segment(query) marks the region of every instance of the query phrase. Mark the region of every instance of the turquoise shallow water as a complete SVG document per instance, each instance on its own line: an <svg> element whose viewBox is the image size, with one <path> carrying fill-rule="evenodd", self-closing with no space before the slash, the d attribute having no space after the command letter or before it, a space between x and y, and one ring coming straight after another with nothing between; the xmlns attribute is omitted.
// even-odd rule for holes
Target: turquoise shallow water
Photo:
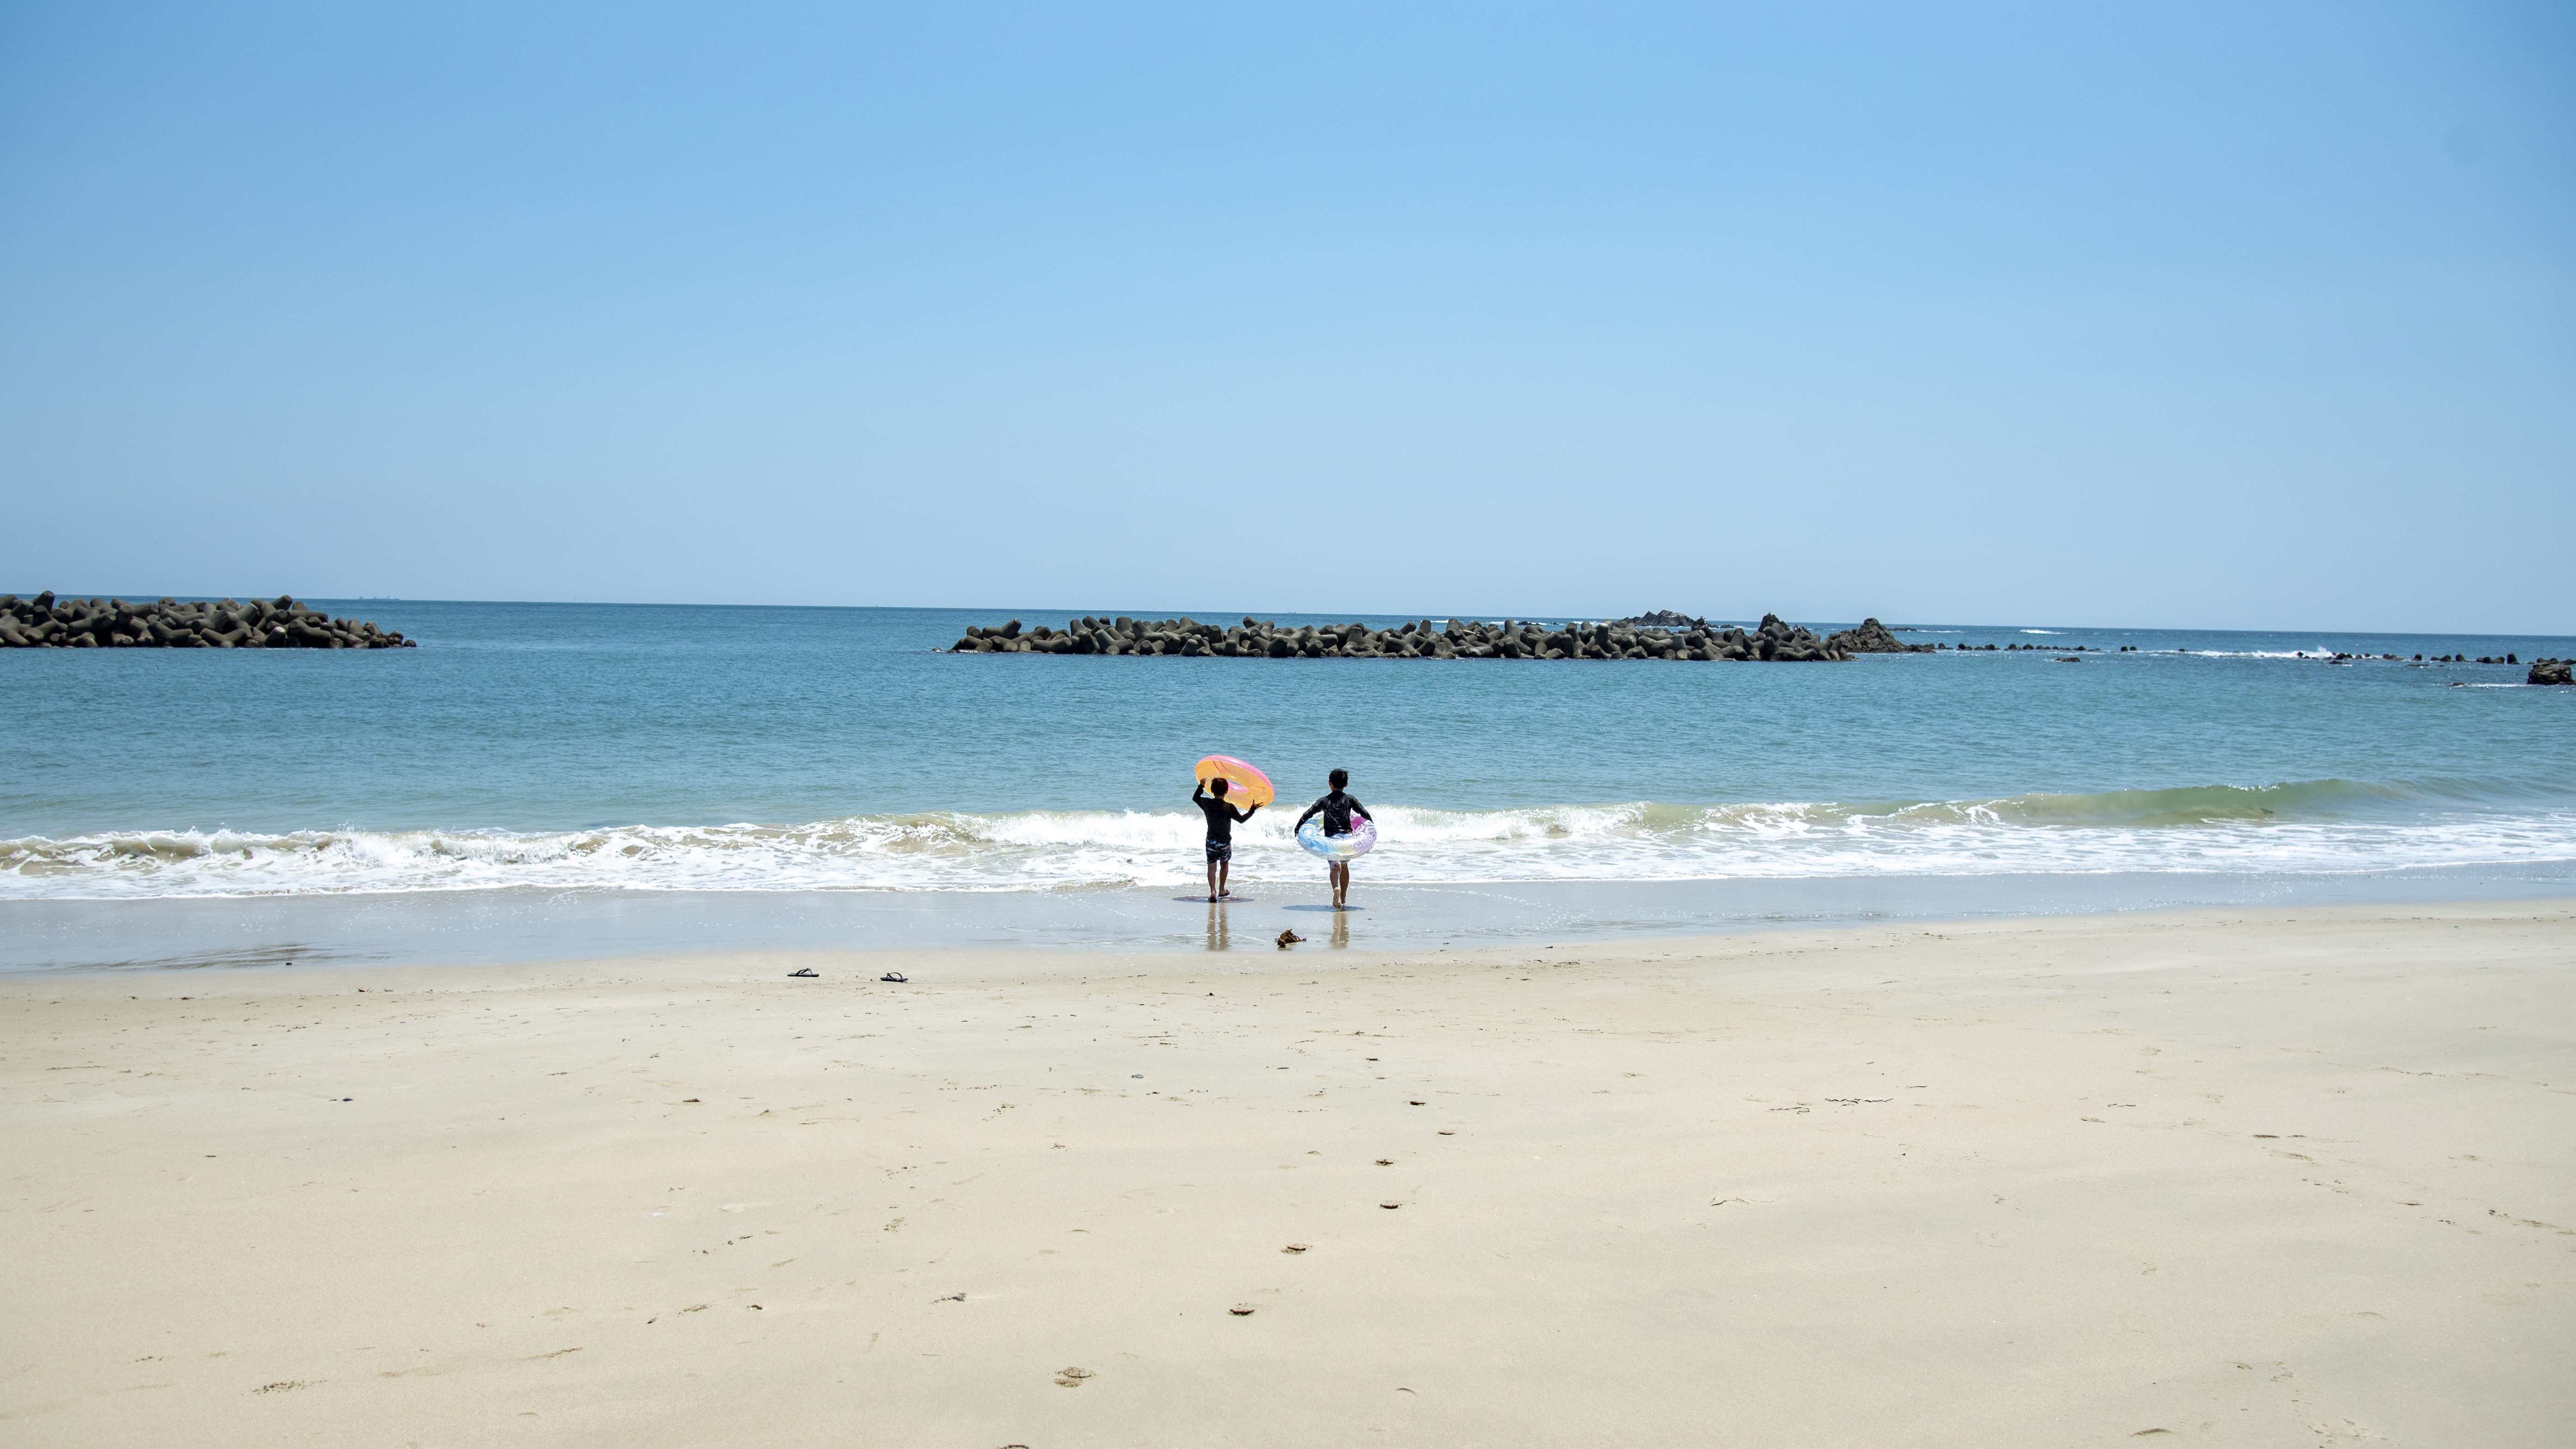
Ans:
<svg viewBox="0 0 2576 1449"><path fill-rule="evenodd" d="M420 649L366 654L257 651L5 651L0 668L12 722L0 745L0 899L586 888L653 891L998 890L1184 885L1199 874L1189 763L1213 751L1254 760L1300 803L1340 764L1380 816L1386 842L1361 867L1382 882L1627 881L2187 872L2340 873L2576 861L2576 690L2522 687L2520 667L2320 661L2330 653L2576 656L2576 640L2538 637L2205 633L2029 626L1921 629L1911 640L2046 646L2040 653L1870 657L1829 665L953 656L935 652L970 623L1064 623L1068 611L816 609L315 601L421 639ZM1267 813L1242 835L1240 877L1251 884L1316 874L1288 840L1292 811ZM2138 646L2061 665L2048 649ZM1236 619L1215 610L1071 610Z"/></svg>

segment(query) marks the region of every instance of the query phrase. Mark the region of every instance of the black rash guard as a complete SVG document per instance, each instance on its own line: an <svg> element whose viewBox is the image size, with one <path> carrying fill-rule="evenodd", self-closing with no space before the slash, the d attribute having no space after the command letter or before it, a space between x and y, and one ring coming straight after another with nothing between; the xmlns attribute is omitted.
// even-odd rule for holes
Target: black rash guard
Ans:
<svg viewBox="0 0 2576 1449"><path fill-rule="evenodd" d="M1205 813L1207 824L1207 839L1212 842L1230 843L1232 823L1247 822L1260 807L1255 805L1250 811L1238 811L1222 798L1206 794L1203 785L1194 790L1192 801Z"/></svg>
<svg viewBox="0 0 2576 1449"><path fill-rule="evenodd" d="M1318 799L1297 821L1298 828L1320 811L1324 816L1324 832L1328 837L1351 833L1350 817L1355 814L1373 823L1373 817L1356 798L1345 791L1336 790Z"/></svg>

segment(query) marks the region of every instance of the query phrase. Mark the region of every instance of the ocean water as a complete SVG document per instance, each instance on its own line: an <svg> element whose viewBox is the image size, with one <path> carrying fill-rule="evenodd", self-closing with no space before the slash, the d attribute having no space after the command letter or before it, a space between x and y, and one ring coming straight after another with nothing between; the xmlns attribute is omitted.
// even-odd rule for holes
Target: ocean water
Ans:
<svg viewBox="0 0 2576 1449"><path fill-rule="evenodd" d="M1295 812L1339 765L1380 820L1384 843L1358 867L1371 885L2288 876L2563 867L2576 859L2576 690L2523 687L2522 667L2414 664L2412 655L2576 656L2576 640L2544 637L2179 632L2039 625L1918 627L1911 641L2042 645L2041 651L1870 657L1826 665L957 656L937 652L969 623L1062 623L1072 613L1242 617L1176 609L925 610L314 601L422 640L410 651L0 651L0 901L482 892L1001 892L1183 889L1202 878L1190 764L1212 751L1247 757L1277 780L1283 805L1239 829L1235 878L1242 888L1311 887L1322 871L1289 837ZM2335 652L2408 655L2407 661L2327 662Z"/></svg>

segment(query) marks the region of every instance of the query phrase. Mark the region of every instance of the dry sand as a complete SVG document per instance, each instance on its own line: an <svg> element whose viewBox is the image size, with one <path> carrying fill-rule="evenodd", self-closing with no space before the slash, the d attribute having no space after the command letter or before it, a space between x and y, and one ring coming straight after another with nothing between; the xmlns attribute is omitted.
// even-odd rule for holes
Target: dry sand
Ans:
<svg viewBox="0 0 2576 1449"><path fill-rule="evenodd" d="M497 968L134 973L5 981L8 1313L0 1334L0 1440L12 1445L1451 1446L2305 1444L2560 1446L2576 1438L2570 1272L2576 1245L2576 1060L2570 1038L2576 903L2179 914L1373 955L1306 948L1261 957L1016 952L697 957Z"/></svg>

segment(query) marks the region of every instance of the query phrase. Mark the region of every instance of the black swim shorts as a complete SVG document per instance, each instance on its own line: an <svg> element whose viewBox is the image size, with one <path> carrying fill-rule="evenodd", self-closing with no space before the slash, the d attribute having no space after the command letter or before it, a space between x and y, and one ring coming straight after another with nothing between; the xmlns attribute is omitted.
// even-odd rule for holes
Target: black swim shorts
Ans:
<svg viewBox="0 0 2576 1449"><path fill-rule="evenodd" d="M1210 862L1231 861L1231 842L1211 840L1206 842L1206 859Z"/></svg>

